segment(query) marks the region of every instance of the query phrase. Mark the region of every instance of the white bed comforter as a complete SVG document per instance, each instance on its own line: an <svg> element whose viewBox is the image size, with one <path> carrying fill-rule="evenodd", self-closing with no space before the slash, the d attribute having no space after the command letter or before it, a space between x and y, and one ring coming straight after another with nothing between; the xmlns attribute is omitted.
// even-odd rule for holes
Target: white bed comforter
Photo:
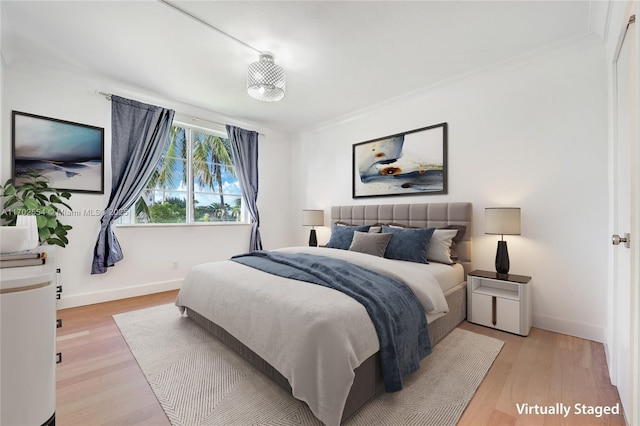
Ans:
<svg viewBox="0 0 640 426"><path fill-rule="evenodd" d="M259 355L288 379L295 397L306 402L316 417L328 426L339 425L347 397L354 379L354 369L380 349L375 328L362 304L336 290L269 274L233 261L227 260L197 266L189 270L175 304L181 308L190 308L223 328ZM311 247L293 247L277 250L284 252L299 252L339 258L401 280L410 287L427 312L433 314L449 311L443 292L437 281L426 274L422 265L393 261L361 253L335 249Z"/></svg>

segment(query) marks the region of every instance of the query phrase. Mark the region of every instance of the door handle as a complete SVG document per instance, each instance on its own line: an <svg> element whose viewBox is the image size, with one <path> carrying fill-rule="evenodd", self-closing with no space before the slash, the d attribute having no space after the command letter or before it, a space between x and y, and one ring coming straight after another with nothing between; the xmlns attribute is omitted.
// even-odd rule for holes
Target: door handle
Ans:
<svg viewBox="0 0 640 426"><path fill-rule="evenodd" d="M629 233L625 233L622 238L619 235L615 234L612 236L612 244L617 246L621 243L623 243L626 248L630 248L630 235Z"/></svg>
<svg viewBox="0 0 640 426"><path fill-rule="evenodd" d="M497 322L497 300L496 296L492 296L492 323L494 327L496 326Z"/></svg>

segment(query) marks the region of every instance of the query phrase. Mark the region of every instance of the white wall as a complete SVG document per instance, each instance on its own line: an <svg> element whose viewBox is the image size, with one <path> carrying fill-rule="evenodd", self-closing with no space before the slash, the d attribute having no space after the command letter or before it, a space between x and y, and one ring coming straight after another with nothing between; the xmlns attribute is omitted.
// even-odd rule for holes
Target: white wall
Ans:
<svg viewBox="0 0 640 426"><path fill-rule="evenodd" d="M229 122L210 112L196 109L170 100L156 99L153 94L138 93L135 89L101 79L85 77L58 70L12 65L4 68L4 85L2 113L1 178L3 182L11 176L11 109L105 128L105 195L73 193L70 203L75 212L83 212L80 216L63 217L62 222L74 226L69 235L70 245L57 251L57 265L61 269L60 280L64 290L58 309L177 288L190 266L207 261L220 260L248 250L250 225L170 226L162 227L117 227L116 232L126 258L101 275L90 275L92 256L99 227L99 217L87 211L105 209L111 188L110 148L111 134L110 102L94 92L100 90L174 109L178 113L221 122ZM266 249L290 245L289 213L290 195L282 190L283 184L291 179L289 168L281 166L290 162L290 137L267 128L257 128L250 123L230 122L266 134L259 139L260 192L258 201L261 217L261 231L263 243ZM178 262L178 269L171 269L174 259Z"/></svg>
<svg viewBox="0 0 640 426"><path fill-rule="evenodd" d="M325 209L328 221L329 206L343 204L404 203L470 201L474 204L473 258L478 269L493 270L497 237L483 234L484 208L494 206L520 206L522 210L522 236L504 237L508 241L512 273L533 276L534 326L603 342L606 322L608 230L607 225L607 78L604 46L600 44L559 58L550 58L485 74L353 116L302 135L293 144L294 183L293 212L309 207ZM422 127L441 122L449 123L448 156L449 190L447 195L388 197L376 199L351 199L352 144ZM330 227L326 226L317 231L321 243L328 241ZM303 243L308 231L301 229L296 240Z"/></svg>

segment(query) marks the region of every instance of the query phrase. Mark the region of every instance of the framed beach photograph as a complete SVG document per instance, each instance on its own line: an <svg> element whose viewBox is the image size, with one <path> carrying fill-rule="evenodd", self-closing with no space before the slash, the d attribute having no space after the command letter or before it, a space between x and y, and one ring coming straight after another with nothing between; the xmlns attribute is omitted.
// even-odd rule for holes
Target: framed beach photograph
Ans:
<svg viewBox="0 0 640 426"><path fill-rule="evenodd" d="M352 198L385 196L447 194L447 122L435 125L359 143L353 145L352 158L353 162L352 179Z"/></svg>
<svg viewBox="0 0 640 426"><path fill-rule="evenodd" d="M48 178L52 187L63 191L104 194L104 128L103 128L16 111L12 111L13 179L17 184L21 183L21 178L31 172L36 172Z"/></svg>

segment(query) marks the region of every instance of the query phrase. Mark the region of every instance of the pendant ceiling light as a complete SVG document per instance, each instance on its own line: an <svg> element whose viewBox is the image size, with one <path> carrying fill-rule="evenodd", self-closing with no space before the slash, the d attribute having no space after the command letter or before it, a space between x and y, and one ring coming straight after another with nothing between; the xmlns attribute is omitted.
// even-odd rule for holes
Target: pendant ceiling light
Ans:
<svg viewBox="0 0 640 426"><path fill-rule="evenodd" d="M278 101L284 98L286 91L286 74L282 67L278 66L274 61L274 56L269 52L262 52L259 56L259 61L252 63L248 66L247 81L247 91L250 96L258 100L270 102Z"/></svg>

